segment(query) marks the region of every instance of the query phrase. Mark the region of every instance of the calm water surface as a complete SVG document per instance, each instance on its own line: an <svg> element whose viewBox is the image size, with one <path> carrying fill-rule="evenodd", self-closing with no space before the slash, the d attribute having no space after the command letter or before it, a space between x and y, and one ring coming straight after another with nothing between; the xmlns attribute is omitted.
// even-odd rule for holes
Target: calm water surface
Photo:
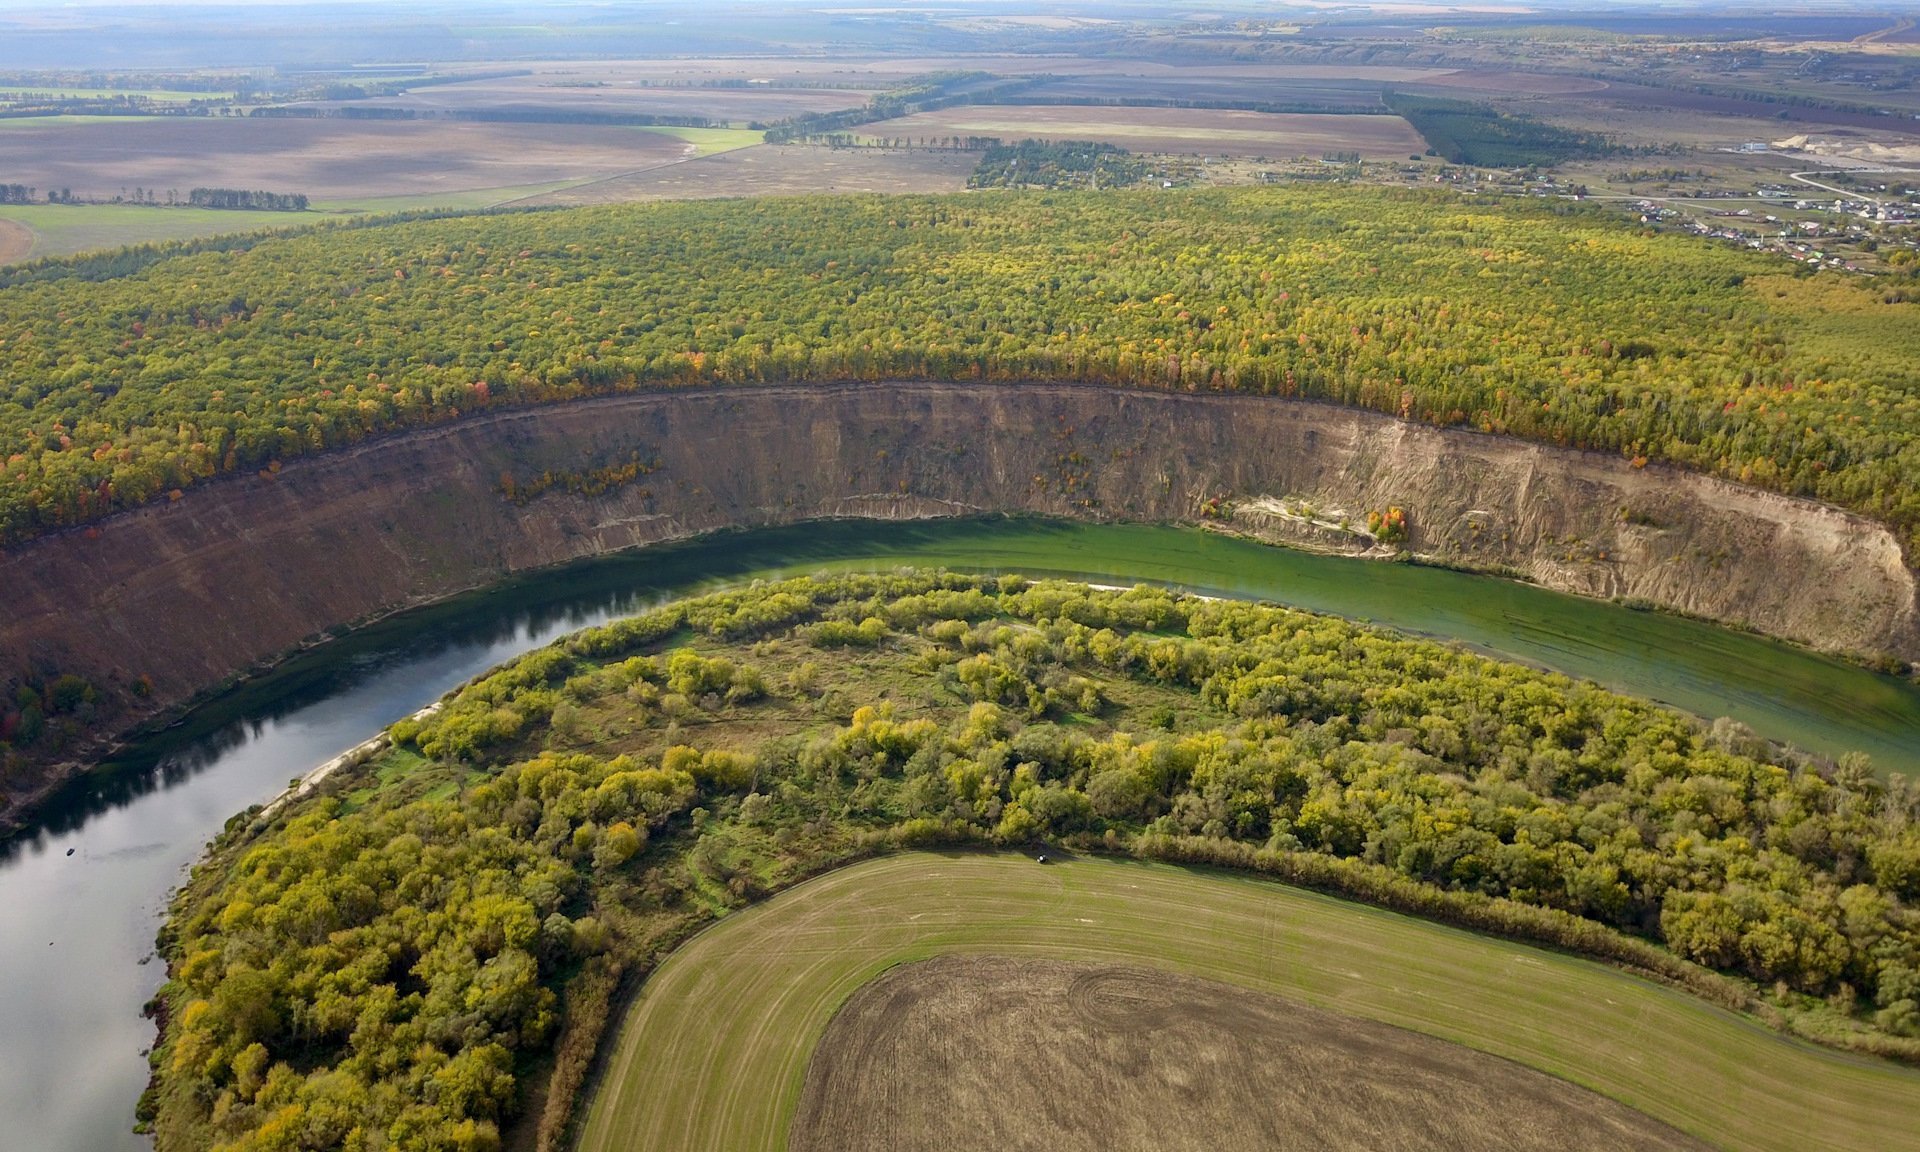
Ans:
<svg viewBox="0 0 1920 1152"><path fill-rule="evenodd" d="M1319 557L1179 529L998 520L915 524L836 523L731 535L595 561L386 621L312 652L208 705L57 799L40 828L0 849L0 1148L115 1152L146 1146L129 1132L153 1029L138 1013L164 977L160 962L147 960L168 898L206 842L234 813L271 798L293 778L501 660L564 634L686 593L761 577L915 564L1172 584L1215 593L1266 598L1454 639L1657 699L1705 716L1733 715L1765 735L1827 753L1864 749L1885 769L1920 772L1920 689L1769 641L1697 623L1568 597L1514 583L1438 570Z"/></svg>

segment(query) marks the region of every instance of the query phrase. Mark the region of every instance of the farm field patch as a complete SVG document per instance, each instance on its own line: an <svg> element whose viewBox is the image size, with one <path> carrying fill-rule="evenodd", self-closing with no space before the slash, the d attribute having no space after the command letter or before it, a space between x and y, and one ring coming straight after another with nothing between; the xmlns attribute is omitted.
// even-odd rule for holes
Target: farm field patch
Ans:
<svg viewBox="0 0 1920 1152"><path fill-rule="evenodd" d="M0 264L10 263L25 259L31 252L35 243L35 233L25 225L15 221L0 219Z"/></svg>
<svg viewBox="0 0 1920 1152"><path fill-rule="evenodd" d="M798 82L813 85L828 84L852 89L879 90L909 77L950 66L951 61L909 56L878 56L871 55L774 57L709 55L674 58L594 62L552 61L528 65L544 83L563 78L601 78L660 83L713 83L767 79L776 86ZM990 70L991 65L983 62L976 66Z"/></svg>
<svg viewBox="0 0 1920 1152"><path fill-rule="evenodd" d="M214 235L274 228L297 228L317 221L313 213L202 209L121 204L87 205L35 205L0 205L0 264L40 257L59 256L153 242L194 239Z"/></svg>
<svg viewBox="0 0 1920 1152"><path fill-rule="evenodd" d="M781 82L760 74L717 77L693 74L665 75L618 66L603 67L582 63L516 76L423 87L397 96L350 102L350 106L401 109L423 113L456 112L507 109L561 109L571 112L703 117L711 120L743 123L860 106L871 94L871 89L807 86L782 87ZM720 87L722 83L749 85Z"/></svg>
<svg viewBox="0 0 1920 1152"><path fill-rule="evenodd" d="M1600 92L1568 99L1572 106L1585 109L1589 115L1612 116L1616 111L1657 113L1672 119L1728 118L1735 120L1765 120L1775 127L1766 139L1810 131L1809 125L1838 129L1852 129L1884 134L1920 135L1920 120L1833 107L1807 107L1790 103L1775 105L1716 94L1615 82Z"/></svg>
<svg viewBox="0 0 1920 1152"><path fill-rule="evenodd" d="M1408 83L1449 74L1454 68L1417 65L1340 63L1173 61L1150 59L1115 60L1097 57L1053 57L1037 60L1031 56L979 56L921 57L922 71L976 69L1003 75L1043 74L1066 77L1112 78L1116 75L1147 80L1188 78L1267 80L1290 82L1350 80L1371 83Z"/></svg>
<svg viewBox="0 0 1920 1152"><path fill-rule="evenodd" d="M956 108L917 114L862 127L859 132L869 137L935 138L953 136L994 136L1010 141L1024 138L1107 142L1140 152L1282 157L1354 150L1369 158L1401 158L1425 150L1425 143L1402 118L1382 115L1282 114L1203 109L1135 108L1064 106L993 106Z"/></svg>
<svg viewBox="0 0 1920 1152"><path fill-rule="evenodd" d="M1751 1149L1920 1149L1908 1119L1920 1098L1920 1074L1792 1044L1694 999L1590 962L1471 934L1253 879L1134 863L1084 859L1043 868L1024 856L914 853L863 863L828 874L727 919L682 947L649 979L618 1038L580 1145L587 1152L633 1147L742 1150L783 1148L802 1093L808 1065L835 1012L863 987L894 965L950 954L984 954L1151 967L1266 992L1466 1045L1592 1089L1721 1147Z"/></svg>
<svg viewBox="0 0 1920 1152"><path fill-rule="evenodd" d="M143 188L164 199L169 190L184 193L195 187L233 187L305 194L317 201L353 197L437 194L597 177L673 162L689 155L688 141L636 128L589 125L347 121L343 120L132 118L60 118L0 132L0 166L12 181L40 188L70 188L80 198L105 198Z"/></svg>
<svg viewBox="0 0 1920 1152"><path fill-rule="evenodd" d="M695 158L703 157L754 146L764 142L764 132L748 129L659 126L644 130L680 140L692 146Z"/></svg>
<svg viewBox="0 0 1920 1152"><path fill-rule="evenodd" d="M1421 77L1415 86L1445 89L1455 95L1468 94L1479 96L1520 96L1561 95L1597 92L1610 87L1607 81L1586 77L1522 72L1493 69L1474 69Z"/></svg>
<svg viewBox="0 0 1920 1152"><path fill-rule="evenodd" d="M315 211L342 214L387 213L435 209L448 210L479 210L516 202L579 185L579 179L543 183L396 196L354 196L316 201L311 205Z"/></svg>
<svg viewBox="0 0 1920 1152"><path fill-rule="evenodd" d="M1218 77L1205 75L1168 77L1100 76L1065 78L1031 89L1026 95L1037 102L1055 101L1066 103L1082 101L1116 103L1133 100L1181 101L1196 104L1267 104L1305 111L1323 108L1385 110L1381 97L1383 86L1380 82L1339 78L1270 78Z"/></svg>
<svg viewBox="0 0 1920 1152"><path fill-rule="evenodd" d="M805 145L759 145L705 156L691 161L577 185L519 202L528 205L585 205L627 201L797 195L816 193L915 193L959 191L978 160L978 152L847 150Z"/></svg>
<svg viewBox="0 0 1920 1152"><path fill-rule="evenodd" d="M894 968L856 993L835 1015L812 1058L788 1143L790 1152L930 1152L973 1145L1052 1152L1096 1152L1116 1148L1233 1152L1281 1149L1365 1152L1388 1148L1531 1152L1598 1146L1654 1152L1693 1152L1708 1147L1605 1097L1509 1061L1415 1032L1156 968L981 955L950 955Z"/></svg>

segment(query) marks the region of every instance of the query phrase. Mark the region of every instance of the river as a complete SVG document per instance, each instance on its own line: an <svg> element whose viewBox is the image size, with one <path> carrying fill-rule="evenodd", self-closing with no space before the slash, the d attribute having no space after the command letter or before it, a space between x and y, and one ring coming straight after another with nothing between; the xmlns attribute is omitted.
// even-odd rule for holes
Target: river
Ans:
<svg viewBox="0 0 1920 1152"><path fill-rule="evenodd" d="M497 662L580 628L636 612L668 598L763 576L914 565L1061 575L1105 582L1155 581L1223 595L1265 598L1448 638L1664 701L1704 716L1732 715L1764 735L1826 753L1864 749L1882 769L1920 773L1920 688L1771 641L1680 618L1569 597L1522 584L1435 569L1316 556L1183 529L990 520L904 523L839 522L719 536L577 564L381 622L302 655L221 697L56 798L36 829L0 848L0 1143L9 1148L113 1152L146 1146L130 1129L153 1029L138 1013L164 977L160 962L148 959L168 897L206 842L231 815L277 794L290 780Z"/></svg>

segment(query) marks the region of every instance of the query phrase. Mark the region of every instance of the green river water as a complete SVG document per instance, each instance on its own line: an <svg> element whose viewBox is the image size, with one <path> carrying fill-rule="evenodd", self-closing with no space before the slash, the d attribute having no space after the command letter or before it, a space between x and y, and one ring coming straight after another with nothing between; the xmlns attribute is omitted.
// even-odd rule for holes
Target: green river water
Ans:
<svg viewBox="0 0 1920 1152"><path fill-rule="evenodd" d="M879 570L906 565L1065 576L1103 583L1156 582L1208 593L1273 600L1448 639L1671 704L1704 717L1731 716L1765 736L1827 755L1864 750L1882 771L1920 772L1920 687L1767 640L1689 620L1565 596L1522 584L1442 570L1311 555L1185 529L998 519L899 523L837 522L720 535L555 569L382 621L299 655L197 709L182 724L141 741L119 762L81 779L43 811L41 825L0 848L0 1069L0 1147L138 1152L146 1143L129 1132L153 1031L139 1010L163 977L162 965L145 962L170 891L231 814L269 799L293 778L493 665L560 636L687 594L749 580L832 570Z"/></svg>
<svg viewBox="0 0 1920 1152"><path fill-rule="evenodd" d="M833 559L834 536L794 542L796 553L822 553L774 560L784 548L772 546L767 557L786 572L866 568L888 563L1066 576L1102 582L1150 581L1221 595L1266 599L1446 639L1653 699L1706 718L1731 716L1771 739L1825 754L1863 750L1882 771L1920 772L1920 686L1769 639L1690 619L1562 594L1526 584L1447 570L1315 555L1195 530L1142 525L1097 525L1017 520L893 526L877 558Z"/></svg>

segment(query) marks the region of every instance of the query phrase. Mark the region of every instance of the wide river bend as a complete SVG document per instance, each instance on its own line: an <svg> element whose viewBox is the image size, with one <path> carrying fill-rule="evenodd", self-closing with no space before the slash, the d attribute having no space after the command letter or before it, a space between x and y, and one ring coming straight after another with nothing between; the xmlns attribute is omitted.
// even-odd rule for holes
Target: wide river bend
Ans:
<svg viewBox="0 0 1920 1152"><path fill-rule="evenodd" d="M148 958L168 898L207 841L232 814L273 797L288 781L499 661L563 635L689 593L763 577L912 565L1067 576L1105 583L1156 582L1222 595L1264 598L1447 638L1663 701L1706 717L1732 716L1766 736L1828 754L1863 749L1884 770L1920 773L1920 687L1764 639L1685 619L1565 596L1519 583L1435 569L1316 556L1185 529L999 519L902 523L832 522L724 535L601 558L391 618L308 652L220 697L56 798L34 830L0 848L0 1142L9 1148L111 1152L145 1147L129 1130L153 1033L139 1011L164 978L161 964Z"/></svg>

